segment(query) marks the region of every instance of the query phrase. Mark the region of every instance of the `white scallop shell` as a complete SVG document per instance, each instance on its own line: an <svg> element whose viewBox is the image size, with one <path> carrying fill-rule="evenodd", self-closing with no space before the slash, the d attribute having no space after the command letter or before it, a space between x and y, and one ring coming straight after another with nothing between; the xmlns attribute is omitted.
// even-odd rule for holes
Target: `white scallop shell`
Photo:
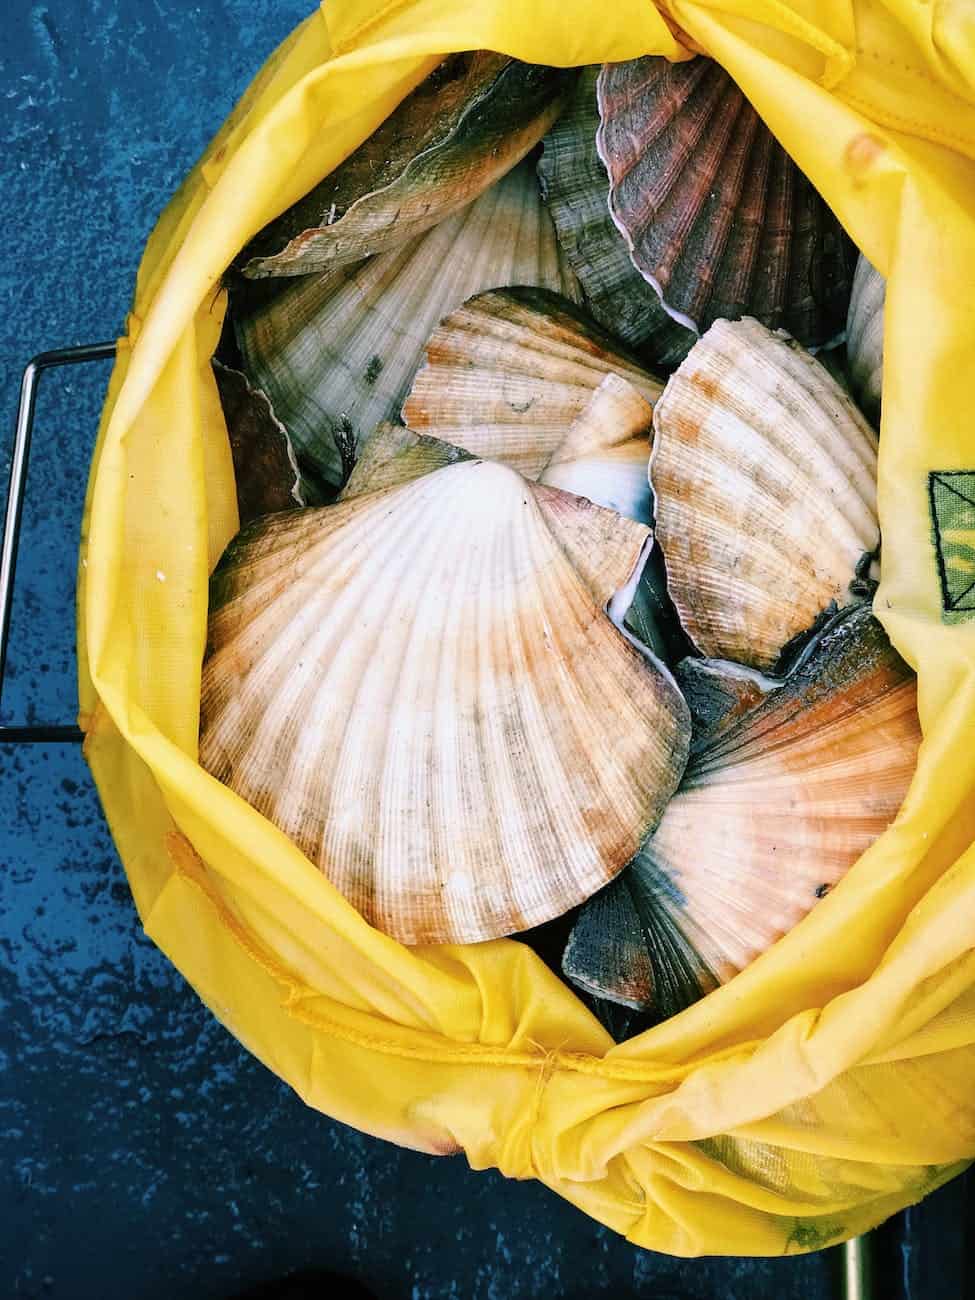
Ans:
<svg viewBox="0 0 975 1300"><path fill-rule="evenodd" d="M648 529L587 501L525 480L505 466L469 459L336 505L262 520L233 543L215 574L202 694L201 762L293 838L368 921L407 943L474 942L534 926L583 901L625 866L660 816L682 773L689 741L689 715L672 677L623 638L604 612L611 595L631 578L647 551Z"/></svg>
<svg viewBox="0 0 975 1300"><path fill-rule="evenodd" d="M595 503L647 524L651 522L651 505L648 470L653 413L652 407L631 384L613 373L605 377L587 405L572 424L540 475L538 481L588 498Z"/></svg>

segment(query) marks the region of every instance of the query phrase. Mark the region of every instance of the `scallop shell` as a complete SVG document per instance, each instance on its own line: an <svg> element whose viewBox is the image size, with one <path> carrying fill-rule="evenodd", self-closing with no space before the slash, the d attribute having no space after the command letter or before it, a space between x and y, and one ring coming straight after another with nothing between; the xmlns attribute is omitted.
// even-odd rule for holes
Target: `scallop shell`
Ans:
<svg viewBox="0 0 975 1300"><path fill-rule="evenodd" d="M571 86L571 75L564 70L523 63L489 51L451 55L387 118L366 142L311 192L262 231L244 252L244 273L252 278L320 272L398 247L465 206L522 159L541 138L561 110Z"/></svg>
<svg viewBox="0 0 975 1300"><path fill-rule="evenodd" d="M417 434L402 425L385 422L379 425L364 445L352 474L337 499L341 501L402 485L424 475L457 463L474 459L470 453L434 438Z"/></svg>
<svg viewBox="0 0 975 1300"><path fill-rule="evenodd" d="M572 424L540 475L539 482L586 497L595 503L647 524L652 522L648 470L653 408L633 386L613 373L604 378L587 405Z"/></svg>
<svg viewBox="0 0 975 1300"><path fill-rule="evenodd" d="M691 759L677 795L671 801L657 829L626 872L582 911L565 953L564 971L588 990L638 1008L653 1005L663 1016L679 1011L718 984L726 982L791 929L831 889L896 816L913 774L920 737L914 679L865 605L842 611L815 641L780 688L766 695L755 708L723 725Z"/></svg>
<svg viewBox="0 0 975 1300"><path fill-rule="evenodd" d="M675 65L660 57L645 57L628 62L604 65L596 85L601 122L596 144L610 176L609 210L629 246L634 265L657 291L667 311L683 325L702 332L717 319L752 315L773 328L785 327L806 346L820 346L836 338L844 330L856 249L818 192L773 137L735 83L717 62L701 57Z"/></svg>
<svg viewBox="0 0 975 1300"><path fill-rule="evenodd" d="M695 340L696 334L670 318L657 294L633 265L627 245L613 221L608 207L609 177L596 148L596 133L600 122L595 92L599 65L583 68L568 106L545 138L537 173L564 253L585 292L586 302L595 319L653 366L668 367L679 364Z"/></svg>
<svg viewBox="0 0 975 1300"><path fill-rule="evenodd" d="M202 694L201 763L285 831L369 922L407 943L475 942L535 926L584 900L623 868L657 820L680 779L689 743L689 715L672 677L627 642L603 613L612 594L631 579L646 550L648 529L579 498L526 481L506 466L471 459L333 506L265 519L233 542L215 574Z"/></svg>
<svg viewBox="0 0 975 1300"><path fill-rule="evenodd" d="M607 374L613 373L629 382L643 399L652 404L663 389L659 382L584 313L553 293L527 287L492 291L471 299L440 324L426 344L426 364L418 371L401 416L410 427L462 447L481 457L501 460L533 479L540 474Z"/></svg>
<svg viewBox="0 0 975 1300"><path fill-rule="evenodd" d="M214 373L228 432L235 476L239 518L242 525L264 514L291 509L306 504L293 448L283 425L277 420L267 395L251 387L244 374L215 362Z"/></svg>
<svg viewBox="0 0 975 1300"><path fill-rule="evenodd" d="M675 665L675 676L690 711L692 722L691 755L696 755L713 743L720 734L756 708L773 691L781 688L783 679L771 677L731 661L689 657Z"/></svg>
<svg viewBox="0 0 975 1300"><path fill-rule="evenodd" d="M401 425L386 423L379 426L365 444L354 471L338 499L343 500L396 486L459 461L474 459L469 452L426 435L420 435ZM611 601L608 610L613 621L627 634L634 637L652 656L667 664L676 662L687 653L687 646L666 591L666 580L658 550L648 545L648 554L637 581L622 588ZM644 434L643 460L648 452ZM640 470L645 482L645 470Z"/></svg>
<svg viewBox="0 0 975 1300"><path fill-rule="evenodd" d="M542 203L530 163L521 164L469 206L395 252L380 255L360 265L292 282L270 300L248 309L246 301L238 304L237 334L248 372L268 394L296 445L303 470L310 464L324 481L338 487L345 479L356 449L381 421L397 417L431 332L442 317L485 288L513 282L540 285L580 297L573 273L562 262L551 221ZM349 448L344 461L340 444Z"/></svg>
<svg viewBox="0 0 975 1300"><path fill-rule="evenodd" d="M847 363L852 389L864 411L875 424L879 424L882 389L884 308L886 287L886 280L861 254L855 273L847 323Z"/></svg>
<svg viewBox="0 0 975 1300"><path fill-rule="evenodd" d="M774 669L786 644L812 627L819 616L864 594L863 573L880 541L876 509L876 436L850 398L810 355L749 319L714 324L671 379L655 410L650 473L656 508L656 534L666 561L669 590L690 639L705 656L732 660L767 671Z"/></svg>
<svg viewBox="0 0 975 1300"><path fill-rule="evenodd" d="M607 375L549 460L537 481L587 498L597 504L649 525L650 521L650 492L647 472L653 409L633 387L614 375ZM354 472L339 499L389 486L462 459L472 459L472 453L432 437L418 434L406 427L385 423L365 442Z"/></svg>

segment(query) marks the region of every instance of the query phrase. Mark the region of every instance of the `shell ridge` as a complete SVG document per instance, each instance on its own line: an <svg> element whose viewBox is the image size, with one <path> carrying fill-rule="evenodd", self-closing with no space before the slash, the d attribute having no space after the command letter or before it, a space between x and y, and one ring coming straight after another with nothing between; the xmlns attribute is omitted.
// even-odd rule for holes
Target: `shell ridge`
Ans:
<svg viewBox="0 0 975 1300"><path fill-rule="evenodd" d="M364 799L375 800L377 794L360 784L356 762L348 760L353 729L343 725L334 700L344 698L345 704L341 716L348 720L361 705L363 697L373 690L376 661L357 662L356 647L343 633L359 603L354 590L359 587L371 588L392 570L397 577L408 569L411 558L410 547L401 543L409 533L410 513L404 510L402 520L382 531L385 545L369 556L357 555L355 582L349 581L334 593L328 617L319 621L304 642L304 655L327 667L316 676L312 691L301 691L299 677L294 673L295 691L284 694L293 701L287 713L296 726L318 717L323 734L332 735L335 728L339 731L337 747L329 750L327 762L323 764L321 751L306 779L301 772L306 760L302 750L293 749L274 818L297 837L306 809L313 803L324 804L321 795L331 777L334 795L327 802L318 864L342 892L349 888L349 837L340 828L346 823L334 810L360 807ZM376 896L364 898L357 888L349 890L370 923L376 923ZM255 736L275 732L275 717L268 712L259 722ZM372 508L364 518L357 518L353 537L372 524L372 516L378 512ZM354 685L344 697L334 689L334 679L345 680L355 677ZM290 625L279 645L291 651ZM335 652L326 660L326 648L333 642ZM374 735L366 741L375 744Z"/></svg>
<svg viewBox="0 0 975 1300"><path fill-rule="evenodd" d="M713 205L709 205L711 218L705 231L701 259L701 287L691 299L695 313L702 311L706 300L716 291L715 272L723 263L732 232L740 239L743 230L747 232L751 224L747 210L742 204L745 179L748 174L751 144L757 130L757 116L746 99L738 93L734 113L728 112L730 126L721 162L729 174L725 186L715 192ZM718 148L720 143L716 140L711 147Z"/></svg>
<svg viewBox="0 0 975 1300"><path fill-rule="evenodd" d="M762 121L753 109L754 132L751 147L749 151L747 180L743 187L753 207L750 222L744 223L748 234L746 245L747 254L739 258L739 266L736 274L731 274L732 267L727 267L729 286L727 296L728 304L734 304L734 310L722 311L721 315L748 315L747 309L759 271L759 260L768 203L768 179L775 149L775 142L769 131L762 129ZM732 250L726 247L722 270L724 271Z"/></svg>
<svg viewBox="0 0 975 1300"><path fill-rule="evenodd" d="M756 192L747 188L747 182L753 181L752 157L756 136L761 137L757 115L748 102L741 98L728 154L738 162L725 193L719 194L718 214L713 222L715 237L704 245L699 290L693 300L692 312L701 313L706 309L708 298L715 298L714 311L720 315L739 316L744 309L747 298L730 293L718 298L719 286L725 278L733 291L735 284L733 263L729 265L729 251L736 253L743 270L752 266L764 215L764 194L759 186Z"/></svg>
<svg viewBox="0 0 975 1300"><path fill-rule="evenodd" d="M548 843L565 847L581 845L583 827L579 808L568 783L558 747L553 745L551 729L544 725L546 718L555 717L569 721L576 747L581 752L579 720L590 717L588 701L579 681L566 671L565 653L557 644L550 644L543 632L543 639L558 667L549 684L556 699L541 699L536 685L528 702L532 706L531 717L520 711L522 725L535 735L535 742L529 746L530 762L529 784L531 806L544 809ZM590 879L595 880L594 889L604 882L606 872L605 859L595 860L591 851L586 862L575 854L567 860L561 848L555 855L554 872L564 881L563 890L575 900ZM562 564L547 564L540 571L540 597L536 609L540 622L552 630L553 640L558 636L551 617L551 591L557 566L567 575L568 571L564 558ZM506 632L517 660L526 665L525 630L520 619L510 616L505 622ZM522 915L531 920L539 915L538 901L529 890L517 890ZM532 520L553 546L557 546L531 493L525 493L533 502ZM559 799L549 794L554 785L561 795L567 796L562 817L553 818L553 813L559 810ZM579 595L577 578L574 590L569 586L569 598ZM509 545L518 545L515 539L509 536ZM543 864L537 863L536 870L544 870ZM571 701L575 708L563 707ZM567 828L560 833L560 822Z"/></svg>
<svg viewBox="0 0 975 1300"><path fill-rule="evenodd" d="M636 255L641 273L649 269L660 281L672 301L681 293L682 308L690 315L699 309L697 299L708 295L711 261L729 234L720 193L716 192L716 180L731 152L742 101L740 95L726 94L720 97L737 100L734 112L725 114L718 128L702 148L701 138L707 125L706 117L701 117L699 133L686 142L688 160L670 179L666 192L644 228L644 235L653 223L664 219L668 210L673 212L670 236L659 250L655 248L652 260L640 250ZM695 262L702 273L698 293L685 298L686 290L682 289L680 271L684 261Z"/></svg>
<svg viewBox="0 0 975 1300"><path fill-rule="evenodd" d="M711 764L718 764L731 782L737 765L747 766L750 779L764 783L762 763L770 767L784 755L794 754L800 756L834 735L843 737L848 746L859 732L862 736L861 745L868 745L878 737L861 732L856 703L851 701L847 708L817 725L813 734L803 733L777 738L777 733L783 731L801 712L799 708L768 729L747 734L747 728L735 729L718 753L707 755L688 777L689 781L708 772ZM875 732L885 724L915 710L915 690L913 682L903 681L880 687L871 700L871 731ZM819 759L816 779L822 774L824 780L829 768L829 760Z"/></svg>
<svg viewBox="0 0 975 1300"><path fill-rule="evenodd" d="M401 731L413 741L415 718L430 716L421 745L407 742L405 760L398 743L385 743L380 766L378 819L380 830L377 846L377 923L382 930L401 933L405 942L437 941L424 933L414 913L421 913L425 901L416 878L415 862L420 857L432 868L440 859L431 849L438 836L437 818L431 814L436 792L435 772L441 774L448 765L444 760L443 734L434 724L438 685L442 680L446 632L431 646L427 630L440 610L450 609L443 583L446 575L448 593L463 575L465 548L450 547L449 539L457 533L459 508L456 495L448 490L438 493L439 516L426 528L420 550L428 564L423 572L411 567L412 592L405 581L397 584L397 604L390 608L390 617L400 616L407 629L389 691L388 725L394 737ZM431 882L443 892L447 883L442 878ZM454 917L453 898L448 895L447 910ZM405 921L409 902L413 904L409 926ZM417 846L414 839L422 831L423 843ZM412 809L407 824L403 809Z"/></svg>
<svg viewBox="0 0 975 1300"><path fill-rule="evenodd" d="M626 883L638 919L651 962L654 1001L664 1015L675 1014L716 986L718 981L707 960L686 932L673 896L677 889L667 870L659 864L651 853L643 851L634 862L634 872L627 872Z"/></svg>
<svg viewBox="0 0 975 1300"><path fill-rule="evenodd" d="M599 667L600 680L594 683L594 698L601 700L607 695L609 682L619 683L616 692L621 701L620 707L631 719L624 728L625 734L634 733L648 721L646 704L639 703L631 684L634 677L645 683L652 683L655 713L661 700L666 704L667 729L659 725L653 736L659 768L673 773L669 783L659 786L658 809L645 816L641 841L659 817L664 802L676 787L687 761L690 727L689 713L672 674L648 649L621 630L607 614L605 606L612 592L594 589L591 583L586 583L584 601L579 607L580 628L584 630L586 625L598 624L607 638L606 654ZM556 543L565 554L567 562L575 567L563 533L554 531L555 516L548 510L543 510L543 518ZM580 504L571 508L594 526L608 512ZM618 744L607 760L605 770L621 770L623 747ZM645 536L633 559L632 567L643 565L649 532L639 529ZM554 610L561 611L565 606L552 598ZM598 549L599 543L594 535L588 549ZM568 716L575 716L577 711L571 708ZM584 541L581 548L584 553L587 548Z"/></svg>
<svg viewBox="0 0 975 1300"><path fill-rule="evenodd" d="M553 843L560 844L557 829L552 823L544 796L540 773L535 766L535 748L526 744L521 752L512 749L512 741L517 735L526 739L531 726L525 711L524 693L513 696L515 717L507 735L497 737L508 761L510 785L524 801L525 813L533 819L543 819ZM507 843L505 890L515 902L520 919L518 928L528 927L539 913L537 891L530 888L532 878L538 875L541 865L531 850L530 836L523 837L530 843L522 845L521 827L512 827L502 815L503 834ZM503 653L513 664L515 672L535 687L526 671L527 661L523 645L523 629L518 607L524 598L520 588L507 587L504 592L506 607L501 621ZM521 554L530 554L535 550L525 510L516 514L512 527L498 538L498 550L513 564ZM525 486L523 500L526 507L532 502L529 512L533 523L540 524L533 499ZM500 806L503 810L510 800L509 792L501 790ZM527 859L531 871L516 871L511 868Z"/></svg>
<svg viewBox="0 0 975 1300"><path fill-rule="evenodd" d="M414 824L423 819L429 848L429 869L438 869L438 877L427 882L424 894L414 881L413 896L416 915L405 938L412 942L439 942L441 934L424 928L424 915L437 909L426 895L432 892L446 913L449 933L476 932L483 899L459 887L459 881L477 878L472 862L483 837L483 824L472 823L476 804L471 791L485 786L483 759L465 774L457 741L458 719L467 719L472 703L463 686L469 679L463 664L466 580L475 574L474 589L479 590L485 547L452 547L446 555L447 539L464 528L464 518L451 493L444 498L442 529L431 534L430 555L440 580L421 581L419 603L404 605L404 617L410 621L413 691L406 699L396 690L397 714L409 726L416 717L430 717L424 747L410 756L405 790L394 786L394 797L384 801L380 840L387 878L382 919L384 929L405 930L402 886L396 886L396 866L417 859L417 848L410 845ZM426 611L444 611L444 632L431 650L423 634L430 621ZM462 819L472 832L468 840L453 842L444 829L459 819L450 815L451 807L463 809ZM386 749L383 788L389 790L389 776L399 756ZM406 824L402 811L406 805L417 809ZM480 736L474 729L472 750L477 753ZM441 561L450 561L445 575Z"/></svg>
<svg viewBox="0 0 975 1300"><path fill-rule="evenodd" d="M466 850L461 864L464 886L469 880L472 887L466 900L451 855L454 849L443 827L450 822L438 810L447 810L453 797L463 810L462 821L466 825L475 817L489 821L497 816L484 748L484 738L466 710L460 712L467 744L457 740L457 711L452 703L458 689L457 684L467 672L475 684L481 681L482 636L473 637L473 646L468 647L462 634L464 575L473 576L472 586L480 592L486 561L484 548L467 548L466 565L458 567L448 606L454 610L455 632L450 641L451 653L442 658L434 699L435 726L442 751L445 737L454 739L449 761L439 764L435 790L433 823L442 847L438 857L452 865L448 906L452 933L472 933L480 901L474 882L480 875L481 860L469 861ZM475 753L477 763L463 762L463 753Z"/></svg>

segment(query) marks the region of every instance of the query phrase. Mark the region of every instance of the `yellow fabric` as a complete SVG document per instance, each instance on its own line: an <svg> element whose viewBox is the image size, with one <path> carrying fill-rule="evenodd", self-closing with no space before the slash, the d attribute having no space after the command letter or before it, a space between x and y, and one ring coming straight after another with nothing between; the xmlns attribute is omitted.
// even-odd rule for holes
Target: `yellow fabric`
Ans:
<svg viewBox="0 0 975 1300"><path fill-rule="evenodd" d="M815 1248L860 1232L951 1176L975 1153L975 627L943 616L928 497L928 471L975 469L969 376L975 345L975 28L964 0L671 0L658 12L648 0L465 0L328 0L275 55L162 218L148 246L95 457L80 570L81 707L88 754L145 926L225 1024L312 1105L361 1129L430 1152L464 1151L472 1165L538 1179L640 1245L674 1253L779 1253ZM576 998L525 946L509 940L462 948L408 950L369 928L288 839L196 765L200 664L205 639L208 573L237 524L227 440L209 366L225 305L219 277L244 242L355 148L447 51L484 47L560 66L705 49L726 65L889 282L880 485L885 570L875 606L898 648L917 670L924 745L903 815L802 924L730 984L662 1026L618 1047Z"/></svg>

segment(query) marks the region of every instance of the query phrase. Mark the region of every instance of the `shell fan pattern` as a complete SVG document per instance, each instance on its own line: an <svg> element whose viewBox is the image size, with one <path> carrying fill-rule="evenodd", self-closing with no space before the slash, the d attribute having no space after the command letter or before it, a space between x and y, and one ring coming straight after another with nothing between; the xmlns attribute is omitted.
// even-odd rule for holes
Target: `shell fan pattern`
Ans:
<svg viewBox="0 0 975 1300"><path fill-rule="evenodd" d="M823 199L771 134L730 76L715 61L702 57L674 64L659 56L603 65L597 84L600 124L596 142L610 179L609 204L613 219L627 243L634 265L653 287L675 322L702 333L718 319L751 315L772 328L784 327L805 346L818 347L836 340L844 330L856 250Z"/></svg>
<svg viewBox="0 0 975 1300"><path fill-rule="evenodd" d="M476 942L535 926L579 904L624 867L662 814L686 763L690 732L688 711L671 675L628 642L603 611L611 596L637 573L648 542L646 528L553 488L529 484L508 467L472 459L325 508L272 516L239 536L215 573L202 697L201 762L289 835L369 921L406 943Z"/></svg>
<svg viewBox="0 0 975 1300"><path fill-rule="evenodd" d="M731 707L723 724L707 709L709 737L696 747L678 791L659 824L629 868L583 910L565 950L564 973L594 994L666 1016L676 1013L743 969L798 923L828 893L897 815L913 774L920 737L914 680L865 604L843 611L808 648L805 656L775 690L757 689L753 708ZM717 686L722 666L714 665Z"/></svg>

